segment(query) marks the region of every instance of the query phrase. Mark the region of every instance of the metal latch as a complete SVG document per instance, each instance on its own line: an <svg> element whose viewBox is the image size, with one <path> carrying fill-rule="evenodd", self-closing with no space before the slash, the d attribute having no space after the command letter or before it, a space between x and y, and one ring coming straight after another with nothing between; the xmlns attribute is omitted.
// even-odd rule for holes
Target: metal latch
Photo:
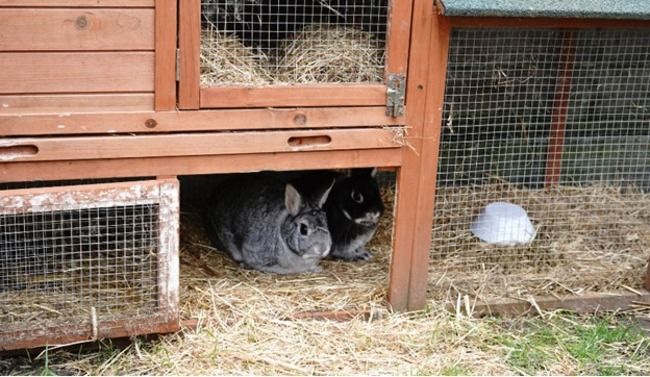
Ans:
<svg viewBox="0 0 650 377"><path fill-rule="evenodd" d="M179 81L180 83L180 65L181 57L180 50L178 47L176 50L176 60L176 81Z"/></svg>
<svg viewBox="0 0 650 377"><path fill-rule="evenodd" d="M405 74L395 74L389 73L387 76L387 94L386 115L393 117L397 117L404 114L405 88Z"/></svg>

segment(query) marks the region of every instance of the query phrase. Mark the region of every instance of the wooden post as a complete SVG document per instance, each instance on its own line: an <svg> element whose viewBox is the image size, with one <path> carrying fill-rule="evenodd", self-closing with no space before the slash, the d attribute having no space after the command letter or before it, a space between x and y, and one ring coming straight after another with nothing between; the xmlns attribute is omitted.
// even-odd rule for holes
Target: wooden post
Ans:
<svg viewBox="0 0 650 377"><path fill-rule="evenodd" d="M393 242L393 255L390 272L390 283L388 289L388 301L393 310L410 310L409 303L411 271L413 263L413 241L419 225L417 221L419 208L418 194L421 189L420 182L420 163L423 156L423 132L427 91L427 87L430 83L427 79L428 74L429 40L433 10L433 5L431 1L423 0L415 0L413 8L413 14L411 34L410 61L407 78L406 105L406 122L408 147L403 148L402 157L402 166L398 173L397 196L395 216L395 236Z"/></svg>
<svg viewBox="0 0 650 377"><path fill-rule="evenodd" d="M550 187L557 186L560 180L562 155L564 146L564 139L567 115L569 106L568 106L575 56L575 31L571 30L567 30L562 33L561 42L560 59L554 99L551 130L547 155L547 162L545 180L546 188Z"/></svg>
<svg viewBox="0 0 650 377"><path fill-rule="evenodd" d="M428 285L429 258L431 243L431 233L433 218L440 138L444 98L449 41L451 28L449 19L438 15L436 9L432 18L431 35L429 44L430 52L427 66L428 70L427 82L429 83L426 99L425 115L423 129L423 140L420 161L418 192L418 202L416 216L410 279L408 309L415 310L423 308L426 304L426 296Z"/></svg>

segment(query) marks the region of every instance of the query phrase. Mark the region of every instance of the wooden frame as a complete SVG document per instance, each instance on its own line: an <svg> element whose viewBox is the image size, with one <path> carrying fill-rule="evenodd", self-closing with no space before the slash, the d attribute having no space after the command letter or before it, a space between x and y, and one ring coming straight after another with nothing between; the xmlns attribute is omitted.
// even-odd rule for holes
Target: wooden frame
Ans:
<svg viewBox="0 0 650 377"><path fill-rule="evenodd" d="M5 112L0 107L0 136L21 136L81 134L152 133L167 133L177 131L225 131L266 130L308 128L350 128L394 126L404 124L404 117L394 118L386 116L384 107L338 108L294 108L280 109L276 108L203 111L139 111L127 112L128 108L122 96L116 98L96 95L92 97L71 96L63 108L60 97L49 103L49 96L43 96L39 102L53 108L58 114L44 114L25 112ZM111 112L91 112L69 113L70 109L80 100L85 105L92 99L103 102L114 101L114 107L123 110ZM137 110L140 106L150 102L153 98L134 95L127 98ZM31 96L27 103L20 105L20 99L14 99L18 106L31 110L35 99Z"/></svg>
<svg viewBox="0 0 650 377"><path fill-rule="evenodd" d="M180 0L179 17L179 45L180 53L179 109L246 107L334 106L381 106L386 104L386 84L335 84L283 86L256 88L241 87L205 88L200 87L199 55L200 51L200 0ZM386 43L386 73L403 74L407 72L408 50L410 35L412 0L394 0L391 4L388 23L390 27Z"/></svg>
<svg viewBox="0 0 650 377"><path fill-rule="evenodd" d="M176 106L176 63L177 27L177 0L155 0L155 76L154 107L156 111L174 110Z"/></svg>
<svg viewBox="0 0 650 377"><path fill-rule="evenodd" d="M92 341L102 338L132 336L153 333L179 331L179 260L178 256L179 242L178 234L179 222L179 188L177 179L160 179L156 180L39 188L0 191L0 213L10 213L14 210L25 212L42 212L88 208L125 203L132 204L159 203L161 209L158 220L159 229L158 250L158 308L156 313L151 313L144 322L142 318L102 321L92 318L86 324L73 325L69 324L40 326L36 323L25 323L22 330L0 331L0 351L25 348Z"/></svg>
<svg viewBox="0 0 650 377"><path fill-rule="evenodd" d="M444 17L441 7L438 3L437 8L422 10L429 13L428 32L413 33L411 56L412 66L429 66L426 102L426 109L423 113L424 120L411 118L413 85L422 85L409 82L409 117L406 124L412 124L416 131L422 123L420 158L420 176L417 193L420 198L417 207L416 220L411 220L415 230L413 238L413 248L410 264L410 275L408 309L412 310L425 308L428 283L429 254L436 183L437 159L439 148L441 120L445 86L444 86L450 30L455 27L498 28L650 28L650 21L622 20L526 18L474 17ZM586 308L592 309L597 305L604 305L608 308L618 307L629 304L631 299L624 294L611 298L605 294L599 294L589 298L543 299L544 308L567 308L579 310ZM566 108L561 108L553 117L553 141L547 164L547 184L553 184L558 173L558 161L563 142L563 134ZM557 91L556 98L566 106L567 97L561 95L572 65L571 52L574 47L570 36L565 39L564 49L568 54L560 70L561 77L556 86ZM529 310L532 305L520 302L503 304L486 304L478 307L474 314L521 312ZM650 290L650 263L644 282L645 288ZM411 163L405 154L404 161L404 170L409 169ZM415 46L427 46L428 55L422 52ZM645 294L641 297L647 301L649 295ZM411 80L418 76L409 73Z"/></svg>

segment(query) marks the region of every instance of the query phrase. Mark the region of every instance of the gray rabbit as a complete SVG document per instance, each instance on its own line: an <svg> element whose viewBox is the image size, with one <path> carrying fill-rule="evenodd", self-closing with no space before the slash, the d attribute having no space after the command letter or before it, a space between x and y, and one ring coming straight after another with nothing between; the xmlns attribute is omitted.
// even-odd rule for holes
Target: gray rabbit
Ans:
<svg viewBox="0 0 650 377"><path fill-rule="evenodd" d="M282 180L262 175L249 175L228 180L216 189L214 202L208 212L208 232L219 249L228 251L233 259L247 266L261 271L284 274L321 271L320 260L329 254L333 242L328 229L326 214L322 208L332 187L333 182L310 197L306 197L300 194L293 185Z"/></svg>

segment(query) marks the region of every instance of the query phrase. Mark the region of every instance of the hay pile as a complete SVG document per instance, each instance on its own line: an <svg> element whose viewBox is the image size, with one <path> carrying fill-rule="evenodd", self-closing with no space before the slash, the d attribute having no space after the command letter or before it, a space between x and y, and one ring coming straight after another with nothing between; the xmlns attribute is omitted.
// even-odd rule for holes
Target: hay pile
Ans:
<svg viewBox="0 0 650 377"><path fill-rule="evenodd" d="M263 52L256 52L253 48L245 46L237 37L221 33L213 29L203 30L201 37L200 56L200 82L202 86L223 86L232 85L265 86L270 84L273 78L269 70L269 59Z"/></svg>
<svg viewBox="0 0 650 377"><path fill-rule="evenodd" d="M374 83L383 81L384 69L383 42L378 41L371 33L348 27L309 25L287 39L277 48L268 49L255 48L244 45L239 38L211 29L202 31L200 56L201 68L201 85L205 87L234 85L259 87L277 84L352 83Z"/></svg>
<svg viewBox="0 0 650 377"><path fill-rule="evenodd" d="M35 264L30 267L31 271L21 273L18 268L10 273L16 277L15 281L5 279L0 287L0 332L20 331L69 324L90 323L94 320L107 320L140 318L146 318L154 314L158 304L156 255L153 251L138 256L132 255L116 257L114 252L102 252L91 260L86 254L84 266L77 260L61 260L71 255L60 255L49 256L51 271L36 272L41 266ZM10 270L6 267L5 274Z"/></svg>
<svg viewBox="0 0 650 377"><path fill-rule="evenodd" d="M323 273L282 276L245 269L234 262L224 253L213 248L205 232L200 216L195 213L183 214L181 225L181 299L182 315L186 318L195 318L206 310L230 310L235 314L256 310L258 314L278 318L289 318L300 312L344 310L357 311L382 311L386 306L386 293L392 246L392 214L394 190L387 188L382 190L382 195L385 200L386 210L375 236L368 246L374 256L371 261L364 263L354 263L326 260L321 263L324 269Z"/></svg>
<svg viewBox="0 0 650 377"><path fill-rule="evenodd" d="M278 71L276 81L290 83L371 83L383 81L383 48L371 33L348 27L311 25L306 27L299 33L285 44L282 57L278 63Z"/></svg>
<svg viewBox="0 0 650 377"><path fill-rule="evenodd" d="M453 300L461 294L483 300L502 298L525 298L536 295L548 296L579 295L590 292L628 291L641 288L650 255L650 194L634 190L608 186L572 187L560 187L550 190L523 190L507 183L472 187L439 187L436 200L436 222L433 229L430 274L430 297L441 300ZM488 203L503 200L520 205L527 210L537 230L537 238L529 246L509 247L492 246L481 242L470 233L469 224Z"/></svg>

